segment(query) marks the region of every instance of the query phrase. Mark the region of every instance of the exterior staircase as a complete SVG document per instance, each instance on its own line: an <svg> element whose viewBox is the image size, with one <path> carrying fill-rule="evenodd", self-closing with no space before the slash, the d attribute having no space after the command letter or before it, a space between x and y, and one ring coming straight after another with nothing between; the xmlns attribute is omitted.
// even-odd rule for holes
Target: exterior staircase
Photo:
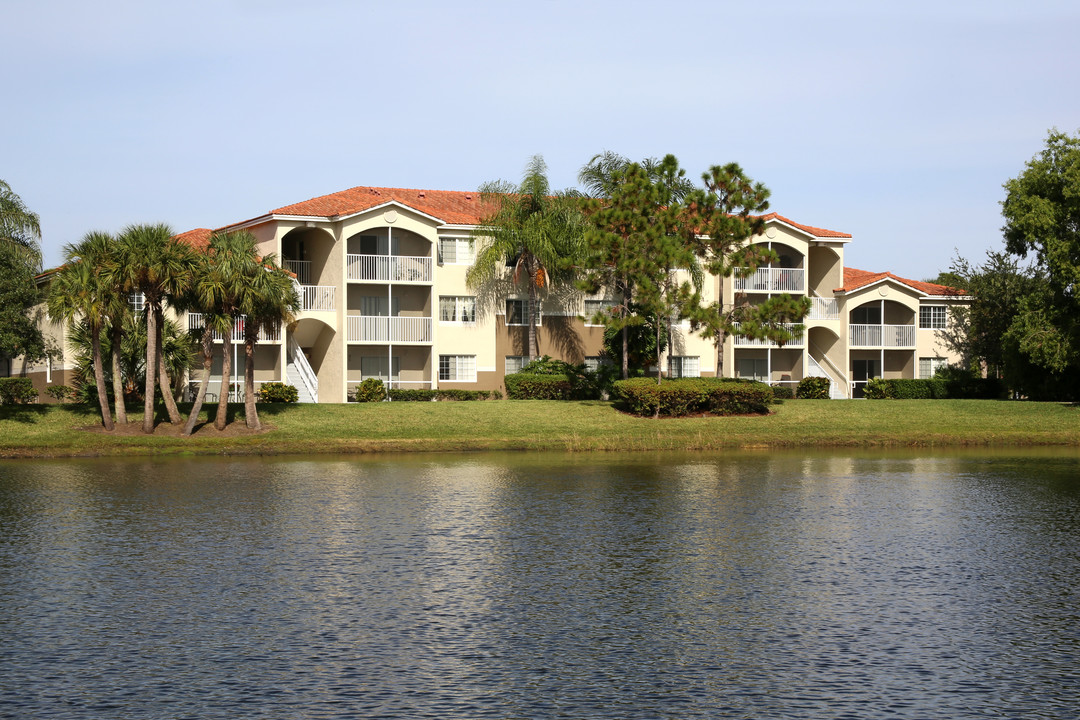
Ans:
<svg viewBox="0 0 1080 720"><path fill-rule="evenodd" d="M286 375L288 383L296 387L298 392L298 402L305 403L318 403L318 380L306 357L293 336L289 334L287 348L287 354Z"/></svg>
<svg viewBox="0 0 1080 720"><path fill-rule="evenodd" d="M823 377L829 379L830 383L829 388L829 395L830 399L846 399L846 395L840 384L807 352L808 364L806 375L816 377Z"/></svg>

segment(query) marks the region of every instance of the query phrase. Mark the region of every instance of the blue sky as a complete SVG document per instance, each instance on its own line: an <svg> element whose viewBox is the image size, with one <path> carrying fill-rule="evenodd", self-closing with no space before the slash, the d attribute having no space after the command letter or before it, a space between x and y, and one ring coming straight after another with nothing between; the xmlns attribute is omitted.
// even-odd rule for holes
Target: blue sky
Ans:
<svg viewBox="0 0 1080 720"><path fill-rule="evenodd" d="M0 30L0 61L5 69L5 109L0 114L0 176L41 216L46 264L57 263L61 247L91 230L118 231L131 222L168 222L177 232L241 221L286 204L362 184L468 191L491 179L518 180L529 156L543 154L554 188L574 186L579 168L595 153L610 149L635 159L674 153L693 178L711 165L734 161L772 190L772 209L800 222L853 233L847 265L923 279L947 268L956 253L975 260L1000 246L1002 184L1040 150L1051 126L1074 134L1079 129L1080 5L1074 2L742 2L455 2L366 3L325 0L192 0L188 2L27 0L8 4Z"/></svg>

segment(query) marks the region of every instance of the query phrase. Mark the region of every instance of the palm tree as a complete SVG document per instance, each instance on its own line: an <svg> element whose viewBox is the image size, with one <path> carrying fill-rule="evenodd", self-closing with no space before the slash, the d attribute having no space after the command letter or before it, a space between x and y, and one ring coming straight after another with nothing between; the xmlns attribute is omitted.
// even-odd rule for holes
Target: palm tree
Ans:
<svg viewBox="0 0 1080 720"><path fill-rule="evenodd" d="M155 381L159 381L170 421L175 424L181 422L167 373L160 372L164 367L161 355L161 326L164 320L163 309L170 298L181 294L189 281L194 252L190 247L176 240L171 229L165 224L128 226L118 239L117 262L112 274L124 290L142 292L145 299L147 338L143 431L148 434L154 431L154 407Z"/></svg>
<svg viewBox="0 0 1080 720"><path fill-rule="evenodd" d="M521 185L517 186L499 181L485 184L480 188L481 202L493 208L473 233L480 249L466 275L467 284L474 289L491 287L505 281L505 267L512 266L510 280L514 287L526 286L528 294L528 353L530 360L539 355L536 328L539 293L549 289L557 281L566 280L573 272L573 264L578 252L584 221L574 193L552 193L546 175L546 165L539 154L529 160Z"/></svg>
<svg viewBox="0 0 1080 720"><path fill-rule="evenodd" d="M39 244L41 236L39 216L27 208L21 199L11 188L7 182L0 180L0 242L8 243L17 248L35 271L40 270L41 257Z"/></svg>
<svg viewBox="0 0 1080 720"><path fill-rule="evenodd" d="M245 350L245 414L246 424L249 429L261 430L262 426L258 418L254 386L254 365L255 347L260 330L269 334L278 331L282 325L292 322L294 313L299 310L300 302L293 278L279 267L271 254L261 259L253 276L249 278L241 298L240 309L245 316L244 330Z"/></svg>
<svg viewBox="0 0 1080 720"><path fill-rule="evenodd" d="M204 403L212 371L215 334L223 336L231 334L232 326L231 316L223 315L220 311L220 294L214 290L219 287L216 262L218 257L214 252L198 255L193 270L193 279L186 293L179 297L179 309L189 312L198 312L202 315L203 327L200 337L200 356L202 365L197 393L183 431L184 436L191 436Z"/></svg>
<svg viewBox="0 0 1080 720"><path fill-rule="evenodd" d="M91 336L93 372L104 428L110 432L115 428L109 405L105 382L101 343L102 329L108 321L116 293L115 287L108 283L103 274L107 275L106 264L109 260L113 238L105 233L90 232L79 244L65 246L64 253L66 264L57 272L51 283L47 303L49 314L54 320L71 324L81 320L87 324Z"/></svg>

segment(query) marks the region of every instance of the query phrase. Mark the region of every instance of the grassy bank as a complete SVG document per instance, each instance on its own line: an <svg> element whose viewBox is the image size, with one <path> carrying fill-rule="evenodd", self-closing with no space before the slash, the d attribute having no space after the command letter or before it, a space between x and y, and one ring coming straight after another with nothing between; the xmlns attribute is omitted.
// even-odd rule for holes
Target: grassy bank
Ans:
<svg viewBox="0 0 1080 720"><path fill-rule="evenodd" d="M786 401L771 416L644 419L623 415L604 402L513 401L323 405L262 405L259 415L270 430L254 435L243 429L243 406L230 406L230 429L223 434L204 424L191 438L180 438L171 426L160 425L153 436L144 436L133 427L121 435L101 432L99 416L82 406L0 406L0 458L154 454L272 454L492 450L627 451L656 450L710 450L740 448L1072 445L1080 447L1080 408L1063 404L961 400L917 400L913 401ZM132 414L132 423L141 424L141 414Z"/></svg>

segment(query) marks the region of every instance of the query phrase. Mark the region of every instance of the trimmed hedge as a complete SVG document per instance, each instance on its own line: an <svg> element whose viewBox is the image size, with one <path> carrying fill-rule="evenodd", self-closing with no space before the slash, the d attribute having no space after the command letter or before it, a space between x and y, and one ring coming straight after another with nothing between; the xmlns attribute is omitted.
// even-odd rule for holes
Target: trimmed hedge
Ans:
<svg viewBox="0 0 1080 720"><path fill-rule="evenodd" d="M546 374L514 373L505 376L504 380L507 392L507 398L518 400L524 399L567 400L595 399L598 395L595 388L575 377L562 374Z"/></svg>
<svg viewBox="0 0 1080 720"><path fill-rule="evenodd" d="M6 378L0 378L0 405L7 404L14 404L31 403L36 401L38 397L38 393L34 390L32 380L24 377L10 377Z"/></svg>
<svg viewBox="0 0 1080 720"><path fill-rule="evenodd" d="M781 385L772 386L773 395L775 400L780 401L793 399L795 396L795 391L789 387Z"/></svg>
<svg viewBox="0 0 1080 720"><path fill-rule="evenodd" d="M622 404L629 412L641 416L682 416L701 413L709 413L717 415L753 414L765 414L774 398L772 388L763 383L723 378L685 378L665 381L659 384L652 378L635 378L616 382L615 391Z"/></svg>
<svg viewBox="0 0 1080 720"><path fill-rule="evenodd" d="M377 378L368 378L355 387L354 396L356 402L381 402L386 399L387 395L386 389L382 381Z"/></svg>
<svg viewBox="0 0 1080 720"><path fill-rule="evenodd" d="M387 397L392 401L476 401L501 399L502 395L498 390L492 391L477 391L458 389L390 389Z"/></svg>
<svg viewBox="0 0 1080 720"><path fill-rule="evenodd" d="M299 396L297 388L291 385L279 382L269 382L261 385L258 392L258 398L260 402L267 403L294 403L298 402Z"/></svg>
<svg viewBox="0 0 1080 720"><path fill-rule="evenodd" d="M1002 382L996 378L982 378L966 376L939 377L928 379L892 379L874 378L867 383L864 389L864 397L871 399L997 399L1005 397L1006 390Z"/></svg>
<svg viewBox="0 0 1080 720"><path fill-rule="evenodd" d="M803 399L829 399L830 382L829 378L812 376L803 378L798 384L796 392L796 397Z"/></svg>

